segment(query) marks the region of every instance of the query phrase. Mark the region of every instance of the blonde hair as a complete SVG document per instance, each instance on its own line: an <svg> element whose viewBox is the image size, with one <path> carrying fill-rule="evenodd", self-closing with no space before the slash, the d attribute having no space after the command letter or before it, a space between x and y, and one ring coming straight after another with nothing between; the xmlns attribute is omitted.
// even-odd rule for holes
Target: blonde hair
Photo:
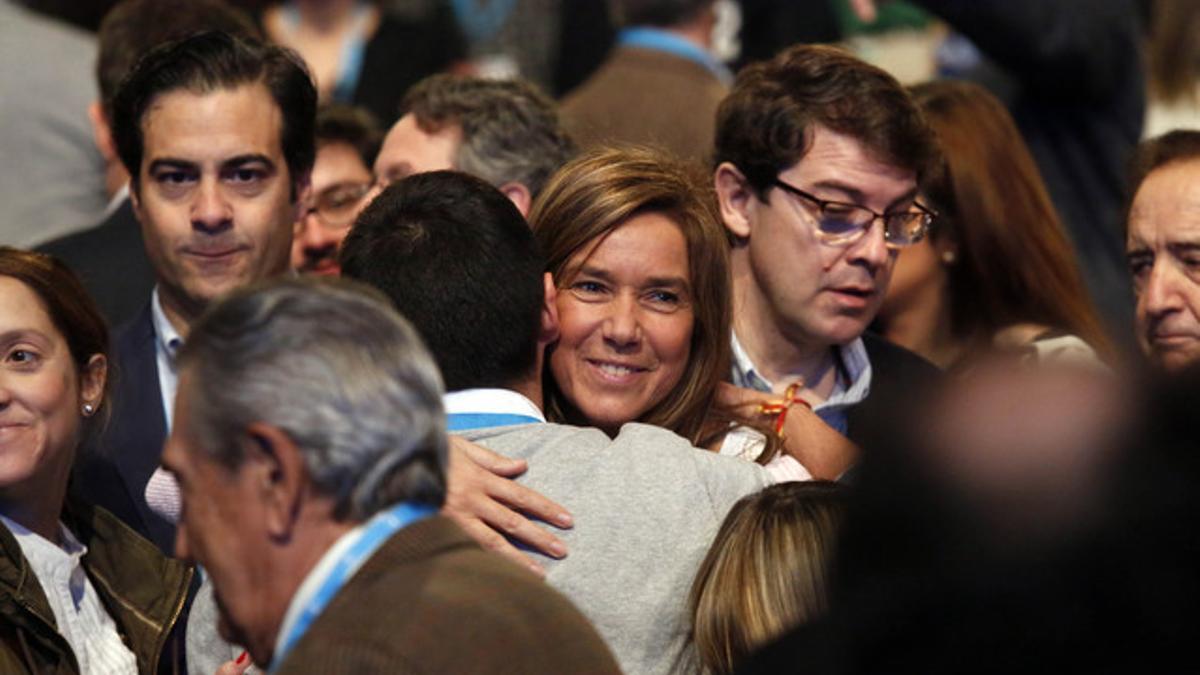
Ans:
<svg viewBox="0 0 1200 675"><path fill-rule="evenodd" d="M719 674L731 673L742 658L783 633L824 613L827 608L827 574L836 535L844 515L845 489L830 481L782 483L743 498L730 510L696 576L689 596L693 622L691 636L703 672Z"/></svg>
<svg viewBox="0 0 1200 675"><path fill-rule="evenodd" d="M731 300L728 247L709 188L685 166L650 148L628 146L595 149L568 163L548 183L534 203L529 218L536 239L546 257L547 269L560 287L570 284L567 266L574 255L599 238L607 236L637 215L651 212L666 215L678 226L686 241L695 319L688 363L679 383L636 421L667 428L701 446L727 431L730 418L717 412L713 402L717 385L729 373ZM555 421L581 421L552 378L548 373L545 378L546 416Z"/></svg>

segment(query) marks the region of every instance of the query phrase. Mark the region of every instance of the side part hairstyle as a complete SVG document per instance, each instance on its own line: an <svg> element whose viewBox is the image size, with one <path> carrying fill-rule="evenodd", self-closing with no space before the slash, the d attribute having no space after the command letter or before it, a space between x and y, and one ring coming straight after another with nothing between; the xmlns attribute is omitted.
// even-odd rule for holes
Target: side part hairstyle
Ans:
<svg viewBox="0 0 1200 675"><path fill-rule="evenodd" d="M223 0L122 0L106 13L98 29L98 52L96 64L97 82L106 117L110 121L115 118L110 104L121 83L142 56L160 44L205 31L214 30L248 38L260 38L261 34L248 15Z"/></svg>
<svg viewBox="0 0 1200 675"><path fill-rule="evenodd" d="M438 171L412 175L389 186L364 210L342 244L339 257L343 275L380 289L415 326L435 356L449 391L481 387L503 388L533 373L537 361L542 308L544 304L543 259L524 219L508 197L479 178L459 172Z"/></svg>
<svg viewBox="0 0 1200 675"><path fill-rule="evenodd" d="M1173 163L1200 160L1200 130L1178 129L1144 141L1138 146L1130 163L1130 188L1128 194L1128 201L1130 205L1144 181L1153 171ZM1124 221L1128 224L1128 216Z"/></svg>
<svg viewBox="0 0 1200 675"><path fill-rule="evenodd" d="M790 630L827 612L828 570L846 506L846 488L829 481L780 483L741 499L728 513L698 571L691 590L690 602L693 624L691 636L704 672L722 675L733 672L739 661L757 648Z"/></svg>
<svg viewBox="0 0 1200 675"><path fill-rule="evenodd" d="M913 86L912 94L936 135L943 159L924 185L925 193L938 215L930 234L934 241L946 236L957 245L956 262L948 267L951 321L954 334L971 344L988 346L996 332L1010 325L1030 322L1070 332L1085 340L1103 358L1112 356L1111 345L1091 304L1070 243L1034 161L1013 120L1000 101L982 87L966 82L942 81Z"/></svg>
<svg viewBox="0 0 1200 675"><path fill-rule="evenodd" d="M799 162L809 151L816 125L858 139L882 162L915 172L920 181L937 156L936 146L922 116L902 86L890 74L831 46L798 45L785 50L771 60L750 65L738 74L732 89L718 108L714 166L727 161L737 167L761 200L779 173Z"/></svg>
<svg viewBox="0 0 1200 675"><path fill-rule="evenodd" d="M281 146L293 186L293 199L297 196L299 184L307 180L315 157L314 126L317 103L316 89L304 63L293 51L212 30L158 46L145 55L123 81L112 102L114 139L122 162L131 176L133 190L137 190L144 149L143 122L148 110L159 96L178 90L201 94L260 82L268 89L282 115Z"/></svg>
<svg viewBox="0 0 1200 675"><path fill-rule="evenodd" d="M249 285L232 293L206 311L194 326L179 356L180 373L191 378L190 413L198 446L224 467L234 471L246 460L246 431L253 423L267 423L285 432L299 447L315 489L334 500L334 518L359 522L402 499L440 507L444 500L447 444L440 377L436 366L413 329L378 292L355 282L297 277Z"/></svg>
<svg viewBox="0 0 1200 675"><path fill-rule="evenodd" d="M602 239L636 216L651 211L669 216L680 229L686 241L695 320L689 361L680 381L664 400L649 410L639 421L667 428L703 447L728 426L706 424L714 414L712 399L718 383L728 374L730 357L731 287L728 248L711 194L687 168L648 148L599 148L572 161L554 176L530 212L530 224L546 258L546 267L560 289L569 287L577 270L567 268L571 258L597 240ZM549 375L544 384L547 417L561 421L576 421L573 408Z"/></svg>
<svg viewBox="0 0 1200 675"><path fill-rule="evenodd" d="M37 296L55 328L61 333L69 350L77 375L82 376L91 358L99 353L108 359L108 371L102 396L95 414L85 420L85 433L94 434L103 428L112 407L111 397L115 359L110 358L110 341L108 327L94 302L78 278L64 263L51 256L4 246L0 248L0 276L10 277L23 283Z"/></svg>
<svg viewBox="0 0 1200 675"><path fill-rule="evenodd" d="M450 125L457 125L462 130L462 142L453 161L454 168L482 178L497 188L514 181L524 185L533 197L537 197L546 182L575 152L575 146L561 125L556 103L530 83L522 80L493 80L481 78L439 74L423 79L407 92L401 104L401 115L413 113L419 128L432 134Z"/></svg>

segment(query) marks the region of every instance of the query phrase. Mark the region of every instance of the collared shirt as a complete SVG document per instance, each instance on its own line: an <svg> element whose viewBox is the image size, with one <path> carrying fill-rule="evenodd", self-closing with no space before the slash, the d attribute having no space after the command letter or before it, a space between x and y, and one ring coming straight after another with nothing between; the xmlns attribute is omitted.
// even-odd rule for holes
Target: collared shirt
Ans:
<svg viewBox="0 0 1200 675"><path fill-rule="evenodd" d="M339 560L346 554L363 535L366 527L365 522L342 535L334 543L322 556L306 576L289 603L276 638L274 650L275 660L278 661L284 647L284 642L292 632L302 612L313 599L326 580L332 573Z"/></svg>
<svg viewBox="0 0 1200 675"><path fill-rule="evenodd" d="M174 402L178 385L177 355L183 344L183 339L167 318L162 306L158 287L152 292L151 313L155 336L155 347L158 376L166 430L169 435L172 426ZM174 476L159 466L151 476L145 489L145 498L150 509L172 523L178 523L181 509L181 499L177 482Z"/></svg>
<svg viewBox="0 0 1200 675"><path fill-rule="evenodd" d="M833 347L844 368L845 377L837 376L832 394L823 402L813 407L813 411L827 424L844 435L847 433L847 415L849 408L862 402L869 394L872 376L872 368L863 342L860 336L847 345ZM731 382L736 386L771 393L775 387L759 373L735 334L731 336L733 352Z"/></svg>
<svg viewBox="0 0 1200 675"><path fill-rule="evenodd" d="M125 182L114 194L110 199L103 212L101 218L96 222L102 222L110 217L122 206L125 201L129 199L130 191L129 183Z"/></svg>
<svg viewBox="0 0 1200 675"><path fill-rule="evenodd" d="M709 70L720 82L728 86L733 80L732 74L726 66L710 53L698 45L672 32L646 26L638 26L621 30L616 38L619 45L664 52L695 62Z"/></svg>
<svg viewBox="0 0 1200 675"><path fill-rule="evenodd" d="M490 414L528 416L542 422L546 421L542 410L528 398L521 394L511 390L499 388L477 388L447 393L443 398L446 415L463 414Z"/></svg>
<svg viewBox="0 0 1200 675"><path fill-rule="evenodd" d="M15 537L49 603L59 632L67 641L76 657L82 674L137 674L136 657L123 642L114 620L105 609L82 564L87 549L62 523L58 524L62 545L58 545L1 515L0 519Z"/></svg>

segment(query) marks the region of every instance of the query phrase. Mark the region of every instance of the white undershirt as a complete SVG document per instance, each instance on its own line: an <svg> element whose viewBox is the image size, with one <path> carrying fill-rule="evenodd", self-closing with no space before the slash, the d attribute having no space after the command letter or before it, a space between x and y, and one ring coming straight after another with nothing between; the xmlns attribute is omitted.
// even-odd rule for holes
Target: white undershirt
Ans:
<svg viewBox="0 0 1200 675"><path fill-rule="evenodd" d="M122 641L113 618L109 615L82 565L82 558L88 551L63 524L59 522L61 547L1 515L4 524L15 537L24 556L28 561L51 607L58 630L71 647L83 675L137 675L136 657Z"/></svg>

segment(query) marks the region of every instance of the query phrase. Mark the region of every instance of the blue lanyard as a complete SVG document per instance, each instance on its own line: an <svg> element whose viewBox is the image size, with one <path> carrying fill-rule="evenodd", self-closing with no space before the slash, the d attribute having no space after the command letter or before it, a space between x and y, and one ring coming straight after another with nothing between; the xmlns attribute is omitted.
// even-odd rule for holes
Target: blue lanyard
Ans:
<svg viewBox="0 0 1200 675"><path fill-rule="evenodd" d="M659 29L644 27L635 27L621 30L616 38L619 45L665 52L697 63L703 66L725 84L733 79L730 71L718 60L702 48L681 37Z"/></svg>
<svg viewBox="0 0 1200 675"><path fill-rule="evenodd" d="M519 414L497 413L452 413L447 415L448 430L451 432L494 427L501 427L535 423L539 423L543 421L533 416Z"/></svg>
<svg viewBox="0 0 1200 675"><path fill-rule="evenodd" d="M369 520L358 540L341 557L312 598L301 612L290 633L282 643L281 649L273 656L271 673L281 664L294 645L304 634L341 588L376 551L381 546L397 531L436 512L436 508L428 505L403 502L377 514Z"/></svg>

